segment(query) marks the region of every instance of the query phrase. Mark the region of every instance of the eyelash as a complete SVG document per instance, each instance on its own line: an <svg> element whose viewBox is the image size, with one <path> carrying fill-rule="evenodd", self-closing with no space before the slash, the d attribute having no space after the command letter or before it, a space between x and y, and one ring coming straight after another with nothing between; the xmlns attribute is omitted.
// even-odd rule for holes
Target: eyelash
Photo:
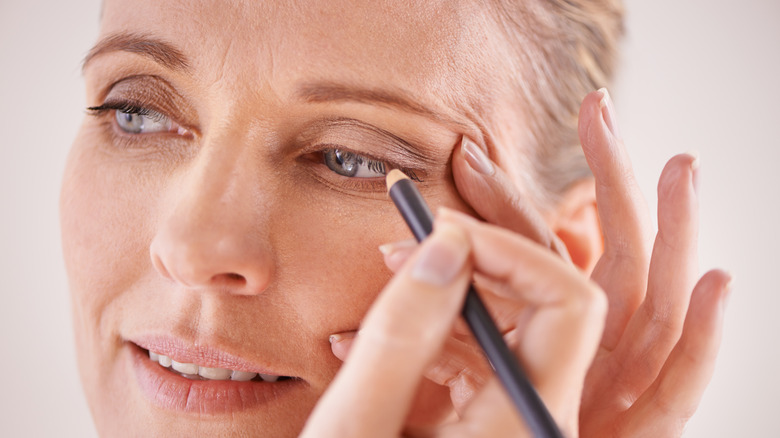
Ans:
<svg viewBox="0 0 780 438"><path fill-rule="evenodd" d="M150 116L155 118L162 117L167 117L161 113L161 112L141 106L129 101L118 101L114 102L108 101L99 106L89 107L86 109L91 115L100 116L106 113L106 112L114 110L129 114L136 114L142 116Z"/></svg>

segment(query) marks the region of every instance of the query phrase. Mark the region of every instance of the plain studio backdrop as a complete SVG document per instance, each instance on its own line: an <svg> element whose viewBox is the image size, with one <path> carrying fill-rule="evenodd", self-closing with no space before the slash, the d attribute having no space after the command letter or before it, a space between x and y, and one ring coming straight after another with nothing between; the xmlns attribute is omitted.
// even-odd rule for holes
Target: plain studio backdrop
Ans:
<svg viewBox="0 0 780 438"><path fill-rule="evenodd" d="M780 213L776 192L780 182L780 145L777 132L780 122L780 2L773 0L654 0L628 0L627 27L622 66L616 86L612 89L622 130L643 189L654 211L656 181L666 160L676 153L697 149L701 154L700 193L701 212L700 263L702 271L721 266L735 274L734 290L728 307L723 345L714 378L686 432L686 437L768 436L777 434L776 394L780 393L778 334L780 330L780 299L777 282ZM68 294L59 241L58 194L65 158L84 113L83 85L79 62L97 38L99 0L33 2L18 0L0 0L0 127L2 151L0 162L0 279L4 301L0 307L0 337L3 357L0 363L0 436L96 436L77 376Z"/></svg>

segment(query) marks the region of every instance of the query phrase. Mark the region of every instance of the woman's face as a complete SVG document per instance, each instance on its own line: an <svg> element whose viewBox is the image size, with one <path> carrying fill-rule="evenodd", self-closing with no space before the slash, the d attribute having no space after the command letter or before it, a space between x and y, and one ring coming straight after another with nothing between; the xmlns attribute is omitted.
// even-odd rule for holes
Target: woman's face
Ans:
<svg viewBox="0 0 780 438"><path fill-rule="evenodd" d="M419 186L430 204L466 209L454 188L448 161L464 133L480 142L501 141L485 112L500 105L484 90L497 90L494 31L476 9L451 2L410 4L326 0L291 2L105 2L99 39L84 67L90 110L73 145L64 180L61 203L63 243L72 296L81 375L99 432L104 435L295 435L341 365L329 348L328 335L357 329L363 315L390 276L376 246L410 235L385 193L382 166L400 168L421 180ZM411 418L416 423L436 422L449 413L446 390L425 384ZM150 360L150 351L185 364L169 368L164 357ZM195 380L196 371L215 379ZM275 382L254 373L283 377Z"/></svg>

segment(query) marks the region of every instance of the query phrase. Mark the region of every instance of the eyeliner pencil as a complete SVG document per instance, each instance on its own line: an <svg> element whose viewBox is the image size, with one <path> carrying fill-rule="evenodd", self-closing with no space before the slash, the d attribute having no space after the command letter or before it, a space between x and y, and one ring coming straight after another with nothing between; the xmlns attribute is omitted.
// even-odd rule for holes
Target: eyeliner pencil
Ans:
<svg viewBox="0 0 780 438"><path fill-rule="evenodd" d="M523 371L517 359L508 347L474 287L470 284L465 300L462 315L485 353L491 365L535 437L554 438L563 436L543 402ZM386 178L388 193L417 240L421 241L431 233L433 228L433 215L419 192L411 180L401 170L393 169L388 174Z"/></svg>

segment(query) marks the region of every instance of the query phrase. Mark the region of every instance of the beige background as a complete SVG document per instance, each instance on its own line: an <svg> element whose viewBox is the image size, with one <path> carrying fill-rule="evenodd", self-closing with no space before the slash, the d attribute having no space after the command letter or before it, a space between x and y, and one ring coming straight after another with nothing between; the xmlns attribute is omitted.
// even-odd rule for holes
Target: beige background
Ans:
<svg viewBox="0 0 780 438"><path fill-rule="evenodd" d="M780 2L773 0L654 0L629 0L624 61L620 80L613 91L624 137L629 145L642 186L651 203L655 203L654 185L665 160L675 153L697 148L701 153L701 268L726 267L736 275L735 290L728 309L726 330L718 369L698 412L689 425L686 437L777 436L776 394L780 391L778 339L780 328L780 291L777 285L780 211L778 200L780 154L777 130L780 126ZM66 281L60 257L57 212L58 187L66 154L83 114L83 89L78 63L96 37L99 0L32 2L21 0L0 0L0 213L0 284L3 300L0 310L0 436L62 436L87 437L95 435L79 385L73 352Z"/></svg>

